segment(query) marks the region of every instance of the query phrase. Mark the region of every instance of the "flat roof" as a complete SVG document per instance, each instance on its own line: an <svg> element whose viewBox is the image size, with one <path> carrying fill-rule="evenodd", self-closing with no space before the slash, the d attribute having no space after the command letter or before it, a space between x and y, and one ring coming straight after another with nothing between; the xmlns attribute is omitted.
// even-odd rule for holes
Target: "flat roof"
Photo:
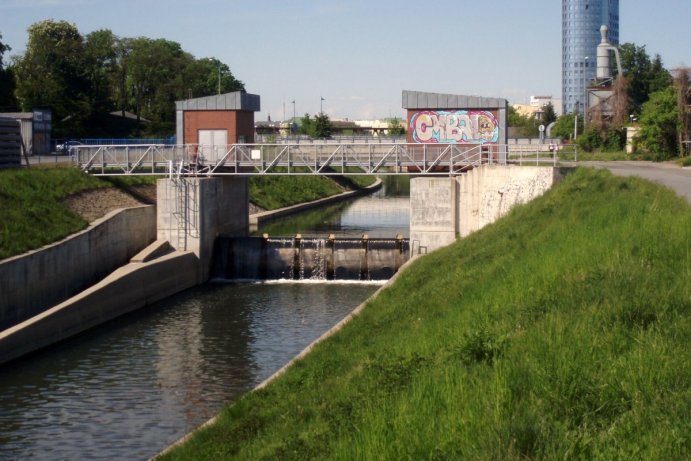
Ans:
<svg viewBox="0 0 691 461"><path fill-rule="evenodd" d="M405 109L473 109L502 108L506 107L508 103L507 99L497 98L493 98L465 95L457 95L415 91L403 90L402 95L402 107Z"/></svg>
<svg viewBox="0 0 691 461"><path fill-rule="evenodd" d="M225 110L260 111L260 95L251 94L239 91L234 92L178 101L176 101L176 110L189 111L216 110Z"/></svg>

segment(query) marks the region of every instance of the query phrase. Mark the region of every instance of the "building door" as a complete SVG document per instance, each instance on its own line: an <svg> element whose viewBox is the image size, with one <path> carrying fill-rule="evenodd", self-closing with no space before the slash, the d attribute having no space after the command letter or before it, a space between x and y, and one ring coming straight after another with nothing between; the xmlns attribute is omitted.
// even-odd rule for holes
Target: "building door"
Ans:
<svg viewBox="0 0 691 461"><path fill-rule="evenodd" d="M214 163L221 159L225 155L227 147L228 131L220 129L218 130L198 130L199 150L203 160Z"/></svg>

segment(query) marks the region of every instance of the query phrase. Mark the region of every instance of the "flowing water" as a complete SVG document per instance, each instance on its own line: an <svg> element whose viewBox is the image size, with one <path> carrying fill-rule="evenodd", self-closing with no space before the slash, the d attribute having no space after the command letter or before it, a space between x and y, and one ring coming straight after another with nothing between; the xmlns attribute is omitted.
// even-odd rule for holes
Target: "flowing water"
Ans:
<svg viewBox="0 0 691 461"><path fill-rule="evenodd" d="M216 282L191 289L56 346L0 367L0 460L147 459L217 413L223 404L233 401L269 376L373 293L382 283L311 281L289 281L243 284ZM329 233L391 237L398 233L407 234L407 218L400 197L389 198L384 191L375 197L365 197L345 205L333 215L320 213L313 227L300 223L275 223L288 229L283 235Z"/></svg>

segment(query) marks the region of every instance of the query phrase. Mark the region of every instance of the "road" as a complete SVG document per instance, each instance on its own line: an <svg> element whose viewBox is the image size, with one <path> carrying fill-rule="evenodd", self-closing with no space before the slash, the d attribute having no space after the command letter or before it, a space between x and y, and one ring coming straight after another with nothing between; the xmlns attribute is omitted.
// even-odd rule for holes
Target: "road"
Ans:
<svg viewBox="0 0 691 461"><path fill-rule="evenodd" d="M606 168L614 174L618 176L637 176L663 185L669 187L691 204L691 168L682 168L675 164L667 163L659 163L639 161L618 161L616 162L578 162L578 165L585 166L592 166L598 168Z"/></svg>

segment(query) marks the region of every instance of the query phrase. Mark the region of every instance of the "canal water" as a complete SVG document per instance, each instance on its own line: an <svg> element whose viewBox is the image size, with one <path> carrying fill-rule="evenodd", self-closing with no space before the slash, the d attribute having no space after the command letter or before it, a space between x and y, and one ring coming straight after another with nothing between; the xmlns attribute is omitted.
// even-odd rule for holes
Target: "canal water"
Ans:
<svg viewBox="0 0 691 461"><path fill-rule="evenodd" d="M52 348L0 367L0 460L147 459L217 413L224 404L233 401L268 377L315 339L344 317L378 288L381 283L307 280L241 284L218 281L191 289ZM326 210L275 223L260 232L286 236L301 232L306 235L361 235L391 237L398 233L408 236L407 183L390 178L381 192Z"/></svg>

